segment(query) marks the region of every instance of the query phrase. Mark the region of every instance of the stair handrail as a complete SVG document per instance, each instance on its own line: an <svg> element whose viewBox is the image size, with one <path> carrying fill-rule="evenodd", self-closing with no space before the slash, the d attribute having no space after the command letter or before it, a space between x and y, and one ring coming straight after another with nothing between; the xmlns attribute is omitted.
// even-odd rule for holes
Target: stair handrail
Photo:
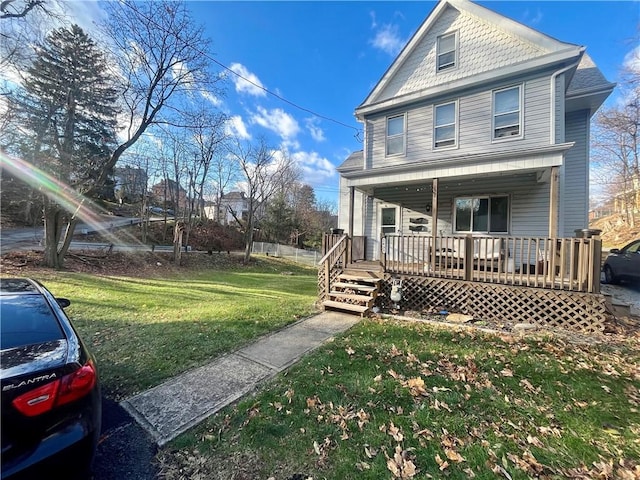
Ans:
<svg viewBox="0 0 640 480"><path fill-rule="evenodd" d="M321 259L318 263L321 269L324 267L324 288L320 295L325 300L331 290L331 271L338 262L339 259L346 253L348 244L348 235L344 234ZM335 253L341 250L338 255Z"/></svg>
<svg viewBox="0 0 640 480"><path fill-rule="evenodd" d="M345 233L333 246L318 262L319 266L326 262L335 251L341 246L343 242L345 242L348 237Z"/></svg>

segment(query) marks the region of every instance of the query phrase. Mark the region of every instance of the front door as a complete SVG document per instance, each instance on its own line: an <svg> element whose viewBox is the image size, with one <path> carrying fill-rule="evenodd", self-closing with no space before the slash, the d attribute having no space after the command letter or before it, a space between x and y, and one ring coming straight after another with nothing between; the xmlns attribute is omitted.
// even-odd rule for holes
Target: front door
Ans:
<svg viewBox="0 0 640 480"><path fill-rule="evenodd" d="M400 217L399 207L391 204L380 204L378 208L378 213L377 217L378 221L378 239L379 239L386 235L391 235L399 233ZM380 248L376 248L374 253L375 259L379 259Z"/></svg>

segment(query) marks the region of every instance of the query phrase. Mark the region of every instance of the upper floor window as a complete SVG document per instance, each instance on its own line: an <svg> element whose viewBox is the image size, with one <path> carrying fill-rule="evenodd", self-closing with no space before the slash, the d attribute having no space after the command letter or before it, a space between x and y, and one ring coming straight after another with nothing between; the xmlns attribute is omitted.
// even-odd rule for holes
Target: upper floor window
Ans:
<svg viewBox="0 0 640 480"><path fill-rule="evenodd" d="M437 37L437 71L442 71L456 66L456 33L455 32Z"/></svg>
<svg viewBox="0 0 640 480"><path fill-rule="evenodd" d="M434 148L453 147L457 145L457 102L452 102L435 106L434 123Z"/></svg>
<svg viewBox="0 0 640 480"><path fill-rule="evenodd" d="M520 86L499 90L493 92L493 138L498 139L516 136L521 136L522 132L521 123L522 125L521 90Z"/></svg>
<svg viewBox="0 0 640 480"><path fill-rule="evenodd" d="M509 197L506 195L498 196L472 197L455 198L455 232L500 233L508 233L509 215Z"/></svg>
<svg viewBox="0 0 640 480"><path fill-rule="evenodd" d="M405 114L387 117L386 126L386 156L397 155L401 155L405 153L405 130L406 118Z"/></svg>

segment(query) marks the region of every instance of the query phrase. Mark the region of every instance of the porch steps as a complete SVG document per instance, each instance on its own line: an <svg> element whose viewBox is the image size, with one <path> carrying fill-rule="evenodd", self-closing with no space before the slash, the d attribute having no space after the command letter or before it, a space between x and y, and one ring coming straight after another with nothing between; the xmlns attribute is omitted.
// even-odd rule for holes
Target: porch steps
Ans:
<svg viewBox="0 0 640 480"><path fill-rule="evenodd" d="M359 313L363 315L369 310L368 306L353 304L345 303L345 302L325 300L322 305L326 308L341 310L346 310L355 312Z"/></svg>
<svg viewBox="0 0 640 480"><path fill-rule="evenodd" d="M346 271L338 275L338 281L332 285L332 290L328 293L327 299L322 302L324 309L331 309L340 310L358 313L362 316L366 315L374 305L382 279L375 272L365 271Z"/></svg>

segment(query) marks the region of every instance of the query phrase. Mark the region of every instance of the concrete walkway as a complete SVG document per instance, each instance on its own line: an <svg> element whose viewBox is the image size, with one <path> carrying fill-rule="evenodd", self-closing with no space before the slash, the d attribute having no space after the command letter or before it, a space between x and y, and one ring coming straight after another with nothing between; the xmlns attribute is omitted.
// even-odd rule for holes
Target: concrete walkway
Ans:
<svg viewBox="0 0 640 480"><path fill-rule="evenodd" d="M221 409L257 388L261 383L294 364L303 356L334 336L350 328L361 319L352 315L327 311L301 321L259 339L254 343L232 353L223 356L206 365L187 372L149 390L123 401L121 404L155 440L160 447Z"/></svg>

